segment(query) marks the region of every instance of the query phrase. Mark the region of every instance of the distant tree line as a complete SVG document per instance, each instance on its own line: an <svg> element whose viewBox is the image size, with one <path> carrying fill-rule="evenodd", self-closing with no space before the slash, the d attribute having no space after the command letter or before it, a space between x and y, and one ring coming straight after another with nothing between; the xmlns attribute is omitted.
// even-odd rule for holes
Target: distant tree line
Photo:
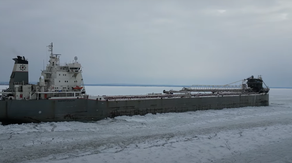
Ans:
<svg viewBox="0 0 292 163"><path fill-rule="evenodd" d="M0 85L9 85L9 82L0 82Z"/></svg>

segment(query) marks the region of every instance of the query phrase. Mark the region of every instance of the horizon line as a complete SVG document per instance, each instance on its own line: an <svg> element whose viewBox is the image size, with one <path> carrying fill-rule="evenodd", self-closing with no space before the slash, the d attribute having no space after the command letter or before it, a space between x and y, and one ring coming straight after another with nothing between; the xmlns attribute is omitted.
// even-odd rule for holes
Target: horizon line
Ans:
<svg viewBox="0 0 292 163"><path fill-rule="evenodd" d="M141 86L148 87L146 86L152 87L150 86L157 87L190 87L194 85L178 84L129 84L115 83L111 83L109 84L84 84L84 86ZM272 86L270 87L268 88L292 88L292 87L286 86ZM9 82L0 82L0 85L9 85ZM32 82L29 84L35 84L38 82Z"/></svg>

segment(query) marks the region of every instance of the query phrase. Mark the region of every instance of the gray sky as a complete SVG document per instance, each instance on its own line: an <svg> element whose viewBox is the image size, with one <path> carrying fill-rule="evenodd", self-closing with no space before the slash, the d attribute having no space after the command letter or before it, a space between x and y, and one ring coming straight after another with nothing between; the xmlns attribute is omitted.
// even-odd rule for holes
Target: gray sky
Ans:
<svg viewBox="0 0 292 163"><path fill-rule="evenodd" d="M61 0L40 1L36 0L0 0L0 81L8 81L11 73L14 61L11 59L17 55L25 56L29 61L29 69L30 81L37 81L43 68L43 63L48 60L49 53L46 47L50 42L54 42L54 52L62 54L61 63L73 61L74 56L78 56L79 60L83 67L83 76L85 83L125 83L148 84L225 84L246 78L252 75L261 75L268 86L292 86L292 48L291 44L292 30L292 0L284 0L180 0L174 1L152 0Z"/></svg>

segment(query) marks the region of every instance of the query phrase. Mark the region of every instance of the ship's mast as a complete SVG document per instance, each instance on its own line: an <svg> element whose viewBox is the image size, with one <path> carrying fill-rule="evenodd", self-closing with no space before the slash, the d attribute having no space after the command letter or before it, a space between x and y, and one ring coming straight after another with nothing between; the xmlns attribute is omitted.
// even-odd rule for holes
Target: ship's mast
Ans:
<svg viewBox="0 0 292 163"><path fill-rule="evenodd" d="M56 67L54 66L59 66L59 56L62 54L54 54L53 51L53 42L51 42L51 44L47 46L48 48L49 53L50 51L50 61L49 61L51 66Z"/></svg>
<svg viewBox="0 0 292 163"><path fill-rule="evenodd" d="M48 51L52 54L50 55L53 56L53 42L51 42L51 44L47 46L49 49Z"/></svg>

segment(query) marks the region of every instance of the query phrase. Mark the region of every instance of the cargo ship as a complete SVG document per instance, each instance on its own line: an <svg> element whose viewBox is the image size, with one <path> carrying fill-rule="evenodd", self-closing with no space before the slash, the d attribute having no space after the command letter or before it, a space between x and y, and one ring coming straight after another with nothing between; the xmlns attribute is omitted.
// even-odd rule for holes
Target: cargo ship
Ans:
<svg viewBox="0 0 292 163"><path fill-rule="evenodd" d="M94 121L124 115L140 115L173 112L181 112L202 110L245 107L250 106L269 106L269 89L260 76L256 78L252 76L248 78L241 80L239 85L230 84L224 85L194 85L190 87L185 87L179 90L164 90L160 93L151 93L144 95L122 95L108 96L104 95L96 96L87 95L85 88L82 75L82 68L76 56L73 62L66 64L60 64L60 54L53 54L53 42L48 46L50 53L50 57L45 69L41 71L41 75L37 84L30 84L28 74L28 60L23 56L18 56L14 59L14 66L10 77L9 88L2 90L0 98L0 122L5 123L46 122L75 121Z"/></svg>

